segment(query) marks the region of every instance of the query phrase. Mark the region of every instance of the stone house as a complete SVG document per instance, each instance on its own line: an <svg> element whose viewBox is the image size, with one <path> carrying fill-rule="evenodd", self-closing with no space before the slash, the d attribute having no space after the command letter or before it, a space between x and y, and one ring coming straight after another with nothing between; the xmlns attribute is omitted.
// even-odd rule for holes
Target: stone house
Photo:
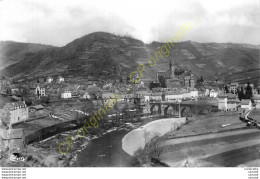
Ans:
<svg viewBox="0 0 260 179"><path fill-rule="evenodd" d="M260 109L260 95L255 95L251 98L253 99L255 103L255 107L258 109Z"/></svg>
<svg viewBox="0 0 260 179"><path fill-rule="evenodd" d="M16 153L21 153L24 149L26 145L25 140L25 134L23 129L10 129L4 130L0 129L0 141L1 145L0 146L0 150L4 151L4 150L8 148L8 152L9 154Z"/></svg>
<svg viewBox="0 0 260 179"><path fill-rule="evenodd" d="M10 114L10 119L9 119L10 124L13 124L19 122L24 121L29 118L28 108L25 103L24 100L23 102L19 102L7 103L6 104L3 109L6 112Z"/></svg>
<svg viewBox="0 0 260 179"><path fill-rule="evenodd" d="M241 102L241 108L244 109L251 110L252 108L252 103L250 99L242 99Z"/></svg>
<svg viewBox="0 0 260 179"><path fill-rule="evenodd" d="M218 96L218 109L224 111L228 110L227 109L227 96Z"/></svg>

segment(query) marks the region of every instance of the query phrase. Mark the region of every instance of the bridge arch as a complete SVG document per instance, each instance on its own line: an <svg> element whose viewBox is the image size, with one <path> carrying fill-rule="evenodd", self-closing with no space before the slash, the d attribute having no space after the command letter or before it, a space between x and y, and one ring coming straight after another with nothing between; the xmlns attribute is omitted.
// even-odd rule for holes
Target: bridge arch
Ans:
<svg viewBox="0 0 260 179"><path fill-rule="evenodd" d="M160 114L161 111L160 106L159 104L155 104L153 105L152 105L150 109L152 115L153 114Z"/></svg>
<svg viewBox="0 0 260 179"><path fill-rule="evenodd" d="M193 113L190 107L186 106L184 107L182 107L181 110L181 117L190 117L194 114Z"/></svg>
<svg viewBox="0 0 260 179"><path fill-rule="evenodd" d="M172 105L168 105L164 110L164 114L167 115L176 115L177 110L176 112L176 106Z"/></svg>

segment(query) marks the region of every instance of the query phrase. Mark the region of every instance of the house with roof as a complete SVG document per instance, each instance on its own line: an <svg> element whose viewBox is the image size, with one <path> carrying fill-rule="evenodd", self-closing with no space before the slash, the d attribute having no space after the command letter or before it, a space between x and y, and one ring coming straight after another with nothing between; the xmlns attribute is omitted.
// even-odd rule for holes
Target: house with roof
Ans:
<svg viewBox="0 0 260 179"><path fill-rule="evenodd" d="M70 90L64 90L61 94L61 98L66 99L72 98L72 94Z"/></svg>
<svg viewBox="0 0 260 179"><path fill-rule="evenodd" d="M260 94L255 94L252 98L252 99L254 102L256 109L260 109Z"/></svg>
<svg viewBox="0 0 260 179"><path fill-rule="evenodd" d="M251 110L253 106L252 107L252 103L250 99L242 99L241 102L241 109L244 109Z"/></svg>
<svg viewBox="0 0 260 179"><path fill-rule="evenodd" d="M48 83L52 83L54 79L50 76L49 75L46 79L47 84Z"/></svg>
<svg viewBox="0 0 260 179"><path fill-rule="evenodd" d="M28 108L25 103L24 101L22 102L16 102L10 103L6 103L3 109L1 110L3 110L9 114L10 114L10 118L8 119L10 124L13 124L19 122L24 121L29 118Z"/></svg>
<svg viewBox="0 0 260 179"><path fill-rule="evenodd" d="M11 94L14 95L20 95L20 91L18 87L11 87ZM22 91L21 90L21 92L22 92Z"/></svg>
<svg viewBox="0 0 260 179"><path fill-rule="evenodd" d="M150 101L162 101L162 92L160 92L154 93L154 92L150 94Z"/></svg>
<svg viewBox="0 0 260 179"><path fill-rule="evenodd" d="M39 84L35 89L35 95L39 96L37 97L45 96L45 88L44 87L40 87Z"/></svg>
<svg viewBox="0 0 260 179"><path fill-rule="evenodd" d="M182 93L183 99L187 100L185 99L189 99L193 96L191 96L191 92L189 91L183 91L183 95Z"/></svg>
<svg viewBox="0 0 260 179"><path fill-rule="evenodd" d="M195 88L194 88L190 90L190 93L191 97L196 98L200 95L197 93L199 93L197 89Z"/></svg>
<svg viewBox="0 0 260 179"><path fill-rule="evenodd" d="M61 83L66 81L65 80L62 76L58 76L57 81L57 83Z"/></svg>
<svg viewBox="0 0 260 179"><path fill-rule="evenodd" d="M220 95L222 96L218 96L218 109L222 111L226 111L227 109L227 96L225 95Z"/></svg>
<svg viewBox="0 0 260 179"><path fill-rule="evenodd" d="M115 98L115 94L108 92L104 93L102 93L101 96L104 102L104 103L109 102L113 104L117 103L114 101L116 100L112 100Z"/></svg>
<svg viewBox="0 0 260 179"><path fill-rule="evenodd" d="M210 94L210 89L206 88L204 91L204 95L207 96L211 95Z"/></svg>
<svg viewBox="0 0 260 179"><path fill-rule="evenodd" d="M239 88L239 83L237 82L232 82L234 83L230 83L228 86L230 92L236 93L237 91L238 86Z"/></svg>
<svg viewBox="0 0 260 179"><path fill-rule="evenodd" d="M179 92L175 91L169 91L165 92L165 101L178 100L183 99L183 94Z"/></svg>
<svg viewBox="0 0 260 179"><path fill-rule="evenodd" d="M209 96L212 98L216 98L218 95L218 91L214 89L211 89L209 92Z"/></svg>
<svg viewBox="0 0 260 179"><path fill-rule="evenodd" d="M30 87L30 93L38 97L45 96L46 95L45 92L45 88L40 86L41 85L34 86L34 85Z"/></svg>
<svg viewBox="0 0 260 179"><path fill-rule="evenodd" d="M145 93L144 100L145 102L149 102L150 100L151 93L150 92L146 94Z"/></svg>
<svg viewBox="0 0 260 179"><path fill-rule="evenodd" d="M134 99L135 95L136 94L130 93L119 93L120 99L120 101L130 102Z"/></svg>
<svg viewBox="0 0 260 179"><path fill-rule="evenodd" d="M237 111L238 109L238 102L239 104L238 100L228 99L227 104L227 111Z"/></svg>
<svg viewBox="0 0 260 179"><path fill-rule="evenodd" d="M135 98L144 98L145 95L149 93L150 92L144 91L136 91L135 94Z"/></svg>
<svg viewBox="0 0 260 179"><path fill-rule="evenodd" d="M85 92L83 95L83 98L86 99L90 99L91 98L91 94L90 96L89 92Z"/></svg>
<svg viewBox="0 0 260 179"><path fill-rule="evenodd" d="M34 108L36 110L43 110L44 108L40 103L39 105L35 105L31 107Z"/></svg>
<svg viewBox="0 0 260 179"><path fill-rule="evenodd" d="M219 110L228 111L237 111L238 109L238 104L240 103L236 95L231 93L226 93L228 94L219 95L218 98L218 108Z"/></svg>

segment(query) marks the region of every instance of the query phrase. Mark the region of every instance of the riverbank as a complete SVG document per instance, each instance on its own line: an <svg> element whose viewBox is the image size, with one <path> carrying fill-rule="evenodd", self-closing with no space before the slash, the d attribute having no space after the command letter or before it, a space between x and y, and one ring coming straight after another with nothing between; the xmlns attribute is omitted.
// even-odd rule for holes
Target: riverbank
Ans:
<svg viewBox="0 0 260 179"><path fill-rule="evenodd" d="M140 123L135 124L135 125L128 123L120 127L114 127L105 131L101 134L95 135L89 134L81 138L77 137L77 130L68 131L53 136L39 142L31 143L33 144L28 145L26 151L22 154L28 157L25 162L17 162L17 163L9 161L9 159L1 159L1 167L72 167L85 167L98 166L102 167L104 163L109 163L109 160L107 158L107 162L100 162L100 165L95 163L84 163L84 161L92 161L104 157L104 154L96 154L100 149L104 149L112 143L117 143L116 138L121 142L122 138L126 133L140 125ZM66 155L62 155L58 150L59 144L63 142L68 135L76 136L74 141L71 143L72 147ZM130 157L121 149L122 143L116 145L117 151L116 153L121 150L122 157L125 153L125 158ZM105 146L100 146L100 143L98 142L103 140L107 143L103 145ZM111 133L114 135L113 140L108 140ZM89 146L91 150L88 148L86 152L85 149ZM110 166L117 166L115 161L115 164ZM99 147L95 147L96 144ZM92 149L95 148L94 151Z"/></svg>
<svg viewBox="0 0 260 179"><path fill-rule="evenodd" d="M133 156L135 152L139 149L143 149L144 148L146 143L150 141L153 137L158 136L162 136L167 133L174 130L179 127L186 122L186 118L185 117L183 118L169 118L153 121L130 132L122 139L122 147L125 152L132 156Z"/></svg>
<svg viewBox="0 0 260 179"><path fill-rule="evenodd" d="M170 132L166 134L158 140L163 151L160 157L161 161L164 162L172 167L181 167L188 165L191 167L215 167L245 165L251 165L250 160L255 159L259 159L259 130L255 128L250 128L246 127L246 124L239 120L239 113L234 115L230 115L197 119L190 119L187 124L178 130ZM259 121L260 114L260 110L255 110L249 115L254 119ZM253 151L249 153L249 149ZM258 147L251 147L256 146Z"/></svg>

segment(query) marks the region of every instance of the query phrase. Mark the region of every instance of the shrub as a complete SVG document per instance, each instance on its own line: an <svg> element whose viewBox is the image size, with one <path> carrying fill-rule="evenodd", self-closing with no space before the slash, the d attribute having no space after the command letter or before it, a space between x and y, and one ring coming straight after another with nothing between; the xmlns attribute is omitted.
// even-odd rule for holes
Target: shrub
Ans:
<svg viewBox="0 0 260 179"><path fill-rule="evenodd" d="M50 100L50 98L46 96L42 96L44 97L41 97L41 102L48 104Z"/></svg>

